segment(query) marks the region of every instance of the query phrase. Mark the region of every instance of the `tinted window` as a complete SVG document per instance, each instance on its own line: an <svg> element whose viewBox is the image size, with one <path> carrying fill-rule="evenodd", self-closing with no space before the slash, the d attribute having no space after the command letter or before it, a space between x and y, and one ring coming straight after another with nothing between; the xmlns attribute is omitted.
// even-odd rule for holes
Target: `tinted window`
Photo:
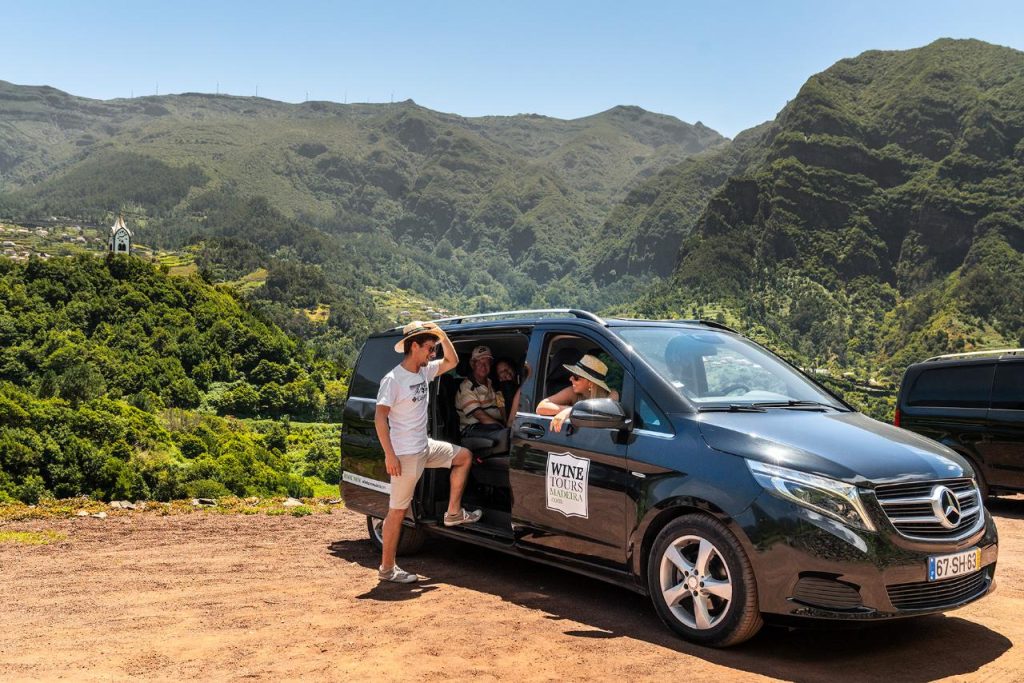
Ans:
<svg viewBox="0 0 1024 683"><path fill-rule="evenodd" d="M590 354L605 364L607 369L604 381L608 388L621 396L625 372L623 367L608 353L589 339L572 335L557 334L549 337L544 366L544 381L541 392L541 397L548 397L569 386L569 371L565 369L565 365L573 365L585 354Z"/></svg>
<svg viewBox="0 0 1024 683"><path fill-rule="evenodd" d="M924 370L915 381L911 390L908 405L925 407L988 408L994 369L994 364L959 366Z"/></svg>
<svg viewBox="0 0 1024 683"><path fill-rule="evenodd" d="M616 332L652 367L671 383L678 392L699 405L769 402L796 400L820 402L844 410L843 406L825 392L785 363L762 348L738 336L718 331L683 327L639 327L635 328L615 328Z"/></svg>
<svg viewBox="0 0 1024 683"><path fill-rule="evenodd" d="M394 351L394 344L399 340L398 336L388 338L376 338L367 340L363 350L359 357L352 380L350 396L355 397L376 399L380 381L384 375L401 362L403 355Z"/></svg>
<svg viewBox="0 0 1024 683"><path fill-rule="evenodd" d="M636 417L635 416L637 428L658 432L667 433L672 433L671 429L668 425L667 419L646 395L642 392L638 392Z"/></svg>
<svg viewBox="0 0 1024 683"><path fill-rule="evenodd" d="M1024 410L1024 363L1005 364L997 365L993 387L991 408L997 409Z"/></svg>

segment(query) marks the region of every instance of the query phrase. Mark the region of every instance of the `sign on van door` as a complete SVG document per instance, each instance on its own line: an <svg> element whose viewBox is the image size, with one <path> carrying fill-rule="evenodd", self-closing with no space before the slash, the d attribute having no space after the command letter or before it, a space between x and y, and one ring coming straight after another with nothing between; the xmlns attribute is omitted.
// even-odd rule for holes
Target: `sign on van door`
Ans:
<svg viewBox="0 0 1024 683"><path fill-rule="evenodd" d="M546 487L547 509L556 511L567 517L589 518L588 498L590 459L574 457L570 452L560 453L549 452L546 469Z"/></svg>

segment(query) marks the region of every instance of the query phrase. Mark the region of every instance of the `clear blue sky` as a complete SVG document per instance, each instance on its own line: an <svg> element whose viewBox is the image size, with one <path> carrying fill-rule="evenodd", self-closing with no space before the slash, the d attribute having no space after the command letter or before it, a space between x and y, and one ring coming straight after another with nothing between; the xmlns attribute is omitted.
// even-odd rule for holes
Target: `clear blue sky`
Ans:
<svg viewBox="0 0 1024 683"><path fill-rule="evenodd" d="M48 84L77 95L103 99L155 93L212 92L260 96L292 102L310 99L356 102L383 102L410 98L427 107L469 116L531 112L566 118L589 115L618 104L633 104L691 122L699 120L728 136L773 117L810 75L868 49L904 49L924 45L940 37L971 37L1024 50L1024 3L989 1L782 1L574 2L519 0L508 2L316 2L303 0L231 2L181 0L176 2L44 1L4 0L0 79L20 84Z"/></svg>

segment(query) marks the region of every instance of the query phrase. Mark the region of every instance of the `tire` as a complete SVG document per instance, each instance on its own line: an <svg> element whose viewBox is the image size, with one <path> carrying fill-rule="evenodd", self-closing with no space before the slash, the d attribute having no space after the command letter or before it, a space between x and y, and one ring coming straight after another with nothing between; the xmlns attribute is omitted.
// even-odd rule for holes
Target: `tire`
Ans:
<svg viewBox="0 0 1024 683"><path fill-rule="evenodd" d="M647 580L649 592L656 611L665 624L686 640L706 646L726 647L738 644L754 636L763 625L758 605L756 580L749 560L735 536L719 520L703 515L685 515L670 522L657 536L647 559Z"/></svg>
<svg viewBox="0 0 1024 683"><path fill-rule="evenodd" d="M967 459L974 471L977 484L983 501L987 500L994 496L987 481L978 464L972 459Z"/></svg>
<svg viewBox="0 0 1024 683"><path fill-rule="evenodd" d="M412 555L421 550L426 540L426 532L416 527L409 527L403 525L400 536L396 554L400 556ZM383 520L372 516L367 516L367 529L371 541L378 551L383 547L381 531Z"/></svg>

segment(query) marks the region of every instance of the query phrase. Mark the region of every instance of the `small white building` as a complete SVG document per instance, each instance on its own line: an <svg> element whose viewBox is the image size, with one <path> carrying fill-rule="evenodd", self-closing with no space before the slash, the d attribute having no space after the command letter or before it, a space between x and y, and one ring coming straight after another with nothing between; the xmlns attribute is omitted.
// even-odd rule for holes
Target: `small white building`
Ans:
<svg viewBox="0 0 1024 683"><path fill-rule="evenodd" d="M131 254L131 241L133 234L127 227L122 216L119 216L112 227L111 225L108 241L108 250L113 253Z"/></svg>

